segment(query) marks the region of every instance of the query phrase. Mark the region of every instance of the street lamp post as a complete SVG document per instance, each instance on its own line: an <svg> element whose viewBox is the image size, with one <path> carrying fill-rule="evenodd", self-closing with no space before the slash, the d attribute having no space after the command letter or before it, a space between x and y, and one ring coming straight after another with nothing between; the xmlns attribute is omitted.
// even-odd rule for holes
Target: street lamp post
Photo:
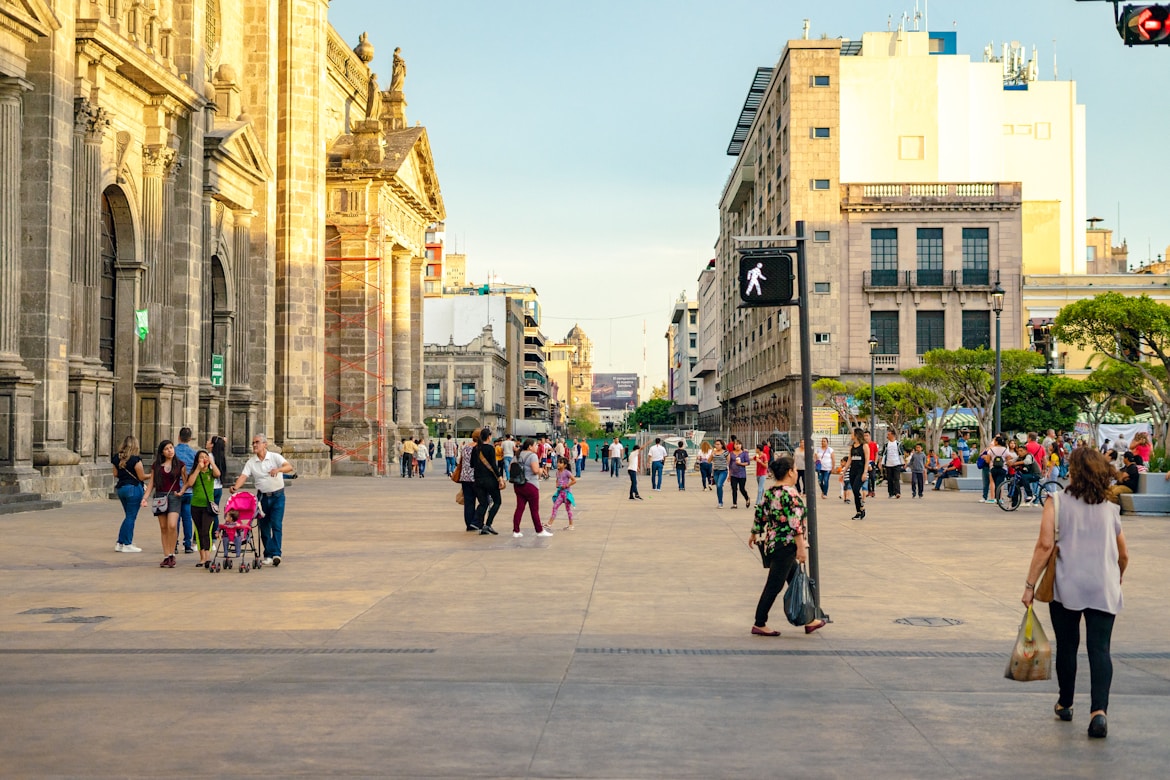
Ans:
<svg viewBox="0 0 1170 780"><path fill-rule="evenodd" d="M870 431L872 440L877 442L876 427L876 392L875 388L876 370L876 354L879 343L875 334L871 336L868 342L871 359L871 408Z"/></svg>
<svg viewBox="0 0 1170 780"><path fill-rule="evenodd" d="M992 304L996 317L995 369L994 375L995 395L992 437L1001 432L1001 322L1001 315L1003 307L1005 292L998 280L991 292Z"/></svg>

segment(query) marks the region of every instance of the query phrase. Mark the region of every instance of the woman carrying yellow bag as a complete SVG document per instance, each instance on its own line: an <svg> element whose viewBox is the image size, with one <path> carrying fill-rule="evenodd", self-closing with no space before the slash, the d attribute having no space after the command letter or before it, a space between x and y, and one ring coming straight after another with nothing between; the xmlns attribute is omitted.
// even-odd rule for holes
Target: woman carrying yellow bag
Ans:
<svg viewBox="0 0 1170 780"><path fill-rule="evenodd" d="M1037 580L1047 567L1050 555L1056 550L1054 588L1049 610L1056 641L1056 669L1060 693L1054 710L1060 721L1072 721L1081 618L1085 621L1091 683L1091 718L1088 728L1089 738L1107 737L1107 709L1112 676L1110 641L1115 618L1123 606L1121 581L1129 559L1120 521L1119 507L1107 500L1113 469L1097 450L1083 447L1074 450L1069 460L1069 484L1058 503L1050 500L1044 506L1039 533L1021 600L1028 608L1033 605ZM1057 548L1056 533L1058 510L1060 536Z"/></svg>

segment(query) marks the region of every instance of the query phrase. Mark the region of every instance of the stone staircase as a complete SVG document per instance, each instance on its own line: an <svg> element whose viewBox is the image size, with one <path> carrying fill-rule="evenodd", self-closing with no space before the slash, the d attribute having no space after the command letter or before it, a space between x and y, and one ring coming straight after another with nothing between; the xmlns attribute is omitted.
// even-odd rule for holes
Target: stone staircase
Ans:
<svg viewBox="0 0 1170 780"><path fill-rule="evenodd" d="M0 516L22 512L59 508L63 505L61 501L43 499L40 493L16 492L0 493Z"/></svg>

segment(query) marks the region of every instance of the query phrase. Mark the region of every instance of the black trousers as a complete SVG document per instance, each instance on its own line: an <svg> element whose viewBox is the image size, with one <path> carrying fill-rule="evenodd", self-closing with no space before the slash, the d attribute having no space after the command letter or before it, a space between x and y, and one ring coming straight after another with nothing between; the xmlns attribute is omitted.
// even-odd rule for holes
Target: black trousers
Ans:
<svg viewBox="0 0 1170 780"><path fill-rule="evenodd" d="M478 500L475 517L476 525L491 525L502 504L502 499L498 483L494 482L490 484L475 482L475 488ZM489 501L491 502L490 511L488 509Z"/></svg>
<svg viewBox="0 0 1170 780"><path fill-rule="evenodd" d="M746 505L750 505L750 500L746 488L746 477L740 477L730 476L731 490L731 497L733 506L736 506L737 500L737 491L742 494Z"/></svg>
<svg viewBox="0 0 1170 780"><path fill-rule="evenodd" d="M1073 703L1077 668L1077 656L1080 640L1080 622L1083 614L1086 628L1086 642L1090 671L1091 695L1091 712L1107 711L1113 670L1110 652L1111 635L1116 615L1093 609L1078 611L1066 609L1060 602L1054 601L1049 604L1049 611L1055 634L1056 646L1055 664L1059 689L1058 703L1063 707L1071 707Z"/></svg>
<svg viewBox="0 0 1170 780"><path fill-rule="evenodd" d="M889 497L900 496L901 486L901 466L884 466L888 492Z"/></svg>
<svg viewBox="0 0 1170 780"><path fill-rule="evenodd" d="M855 507L858 514L862 513L862 506L861 495L865 482L861 471L855 472L851 471L849 475L849 485L854 497Z"/></svg>
<svg viewBox="0 0 1170 780"><path fill-rule="evenodd" d="M464 500L463 507L463 512L465 527L476 527L476 507L478 496L474 483L466 482L459 482Z"/></svg>
<svg viewBox="0 0 1170 780"><path fill-rule="evenodd" d="M762 627L767 625L769 613L777 598L786 584L790 582L796 571L796 544L778 546L774 551L765 586L758 602L755 615L755 626Z"/></svg>

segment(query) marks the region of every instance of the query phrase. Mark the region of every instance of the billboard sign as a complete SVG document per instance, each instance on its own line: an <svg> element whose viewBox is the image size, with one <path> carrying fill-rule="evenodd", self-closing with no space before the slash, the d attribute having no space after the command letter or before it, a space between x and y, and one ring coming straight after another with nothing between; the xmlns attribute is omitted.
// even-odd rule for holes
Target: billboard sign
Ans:
<svg viewBox="0 0 1170 780"><path fill-rule="evenodd" d="M594 373L591 400L593 407L599 410L621 411L626 410L632 411L638 404L638 375L633 373L627 374L606 374Z"/></svg>

